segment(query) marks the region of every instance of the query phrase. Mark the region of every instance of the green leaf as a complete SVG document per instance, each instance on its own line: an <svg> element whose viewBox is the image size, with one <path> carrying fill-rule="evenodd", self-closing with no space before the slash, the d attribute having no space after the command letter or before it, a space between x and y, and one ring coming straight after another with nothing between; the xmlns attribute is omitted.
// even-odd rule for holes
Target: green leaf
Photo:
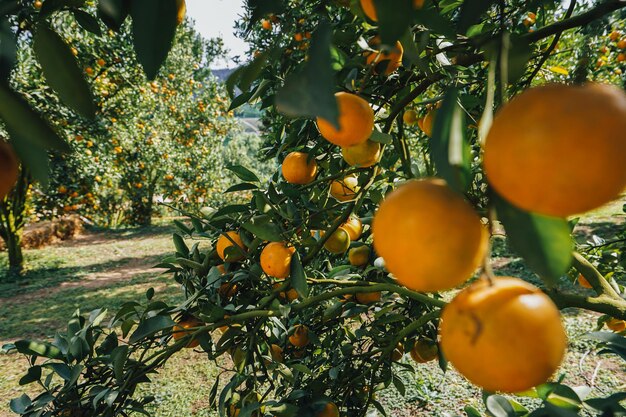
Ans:
<svg viewBox="0 0 626 417"><path fill-rule="evenodd" d="M480 413L477 409L469 405L464 408L464 412L466 413L467 417L482 417Z"/></svg>
<svg viewBox="0 0 626 417"><path fill-rule="evenodd" d="M48 186L50 169L48 152L43 148L34 147L26 140L21 138L21 136L10 129L6 129L12 139L11 143L15 151L23 166L25 166L36 181L38 181L43 188Z"/></svg>
<svg viewBox="0 0 626 417"><path fill-rule="evenodd" d="M189 254L189 249L184 240L182 236L177 233L173 233L173 239L175 247L177 252L184 256L188 256Z"/></svg>
<svg viewBox="0 0 626 417"><path fill-rule="evenodd" d="M512 248L525 259L530 268L540 276L546 283L551 285L555 284L559 277L566 273L571 265L573 254L573 243L567 221L564 219L549 217L523 211L510 204L500 197L494 195L494 200L499 220L503 223Z"/></svg>
<svg viewBox="0 0 626 417"><path fill-rule="evenodd" d="M383 45L394 45L406 32L409 28L414 14L413 4L412 0L396 0L392 2L387 0L374 0L374 4L376 9L378 20L379 31Z"/></svg>
<svg viewBox="0 0 626 417"><path fill-rule="evenodd" d="M21 415L25 413L27 409L31 406L32 402L30 398L25 394L21 394L23 395L10 401L10 408L13 412Z"/></svg>
<svg viewBox="0 0 626 417"><path fill-rule="evenodd" d="M119 31L119 30L129 14L130 10L130 4L129 0L99 0L97 11L99 17L109 28L115 31Z"/></svg>
<svg viewBox="0 0 626 417"><path fill-rule="evenodd" d="M33 366L29 368L28 369L26 375L23 376L19 381L19 385L21 386L26 385L39 380L41 378L42 372L41 366Z"/></svg>
<svg viewBox="0 0 626 417"><path fill-rule="evenodd" d="M328 22L322 20L312 37L308 58L303 69L288 76L283 87L277 92L275 105L278 111L292 117L320 117L330 121L338 127L338 106L334 95L335 89L335 79L331 57L331 29Z"/></svg>
<svg viewBox="0 0 626 417"><path fill-rule="evenodd" d="M298 293L302 298L306 298L309 294L309 290L305 272L298 253L297 252L293 254L291 261L290 268L291 285Z"/></svg>
<svg viewBox="0 0 626 417"><path fill-rule="evenodd" d="M242 183L231 186L223 193L228 193L233 192L251 190L258 189L258 186L254 184L248 183Z"/></svg>
<svg viewBox="0 0 626 417"><path fill-rule="evenodd" d="M260 239L273 242L279 242L284 240L281 234L281 229L277 224L273 223L271 217L267 215L261 215L252 218L251 220L243 224L242 227L247 230Z"/></svg>
<svg viewBox="0 0 626 417"><path fill-rule="evenodd" d="M226 167L226 168L234 173L238 177L243 181L248 182L260 182L259 178L253 172L246 168L240 165L231 165Z"/></svg>
<svg viewBox="0 0 626 417"><path fill-rule="evenodd" d="M467 140L467 126L465 114L458 102L459 92L458 88L449 88L446 94L441 107L437 111L430 147L430 151L439 177L445 179L452 188L460 192L465 192L471 183L471 168L470 163L471 155L470 146Z"/></svg>
<svg viewBox="0 0 626 417"><path fill-rule="evenodd" d="M492 395L486 398L485 404L488 411L495 417L516 417L516 414L512 406L509 402L507 398L499 395Z"/></svg>
<svg viewBox="0 0 626 417"><path fill-rule="evenodd" d="M5 82L9 77L15 65L17 57L17 48L15 36L12 30L11 25L7 18L0 18L0 79Z"/></svg>
<svg viewBox="0 0 626 417"><path fill-rule="evenodd" d="M493 0L464 0L457 28L458 33L465 35L468 29L473 25L479 22L482 14L488 10L490 6L494 3Z"/></svg>
<svg viewBox="0 0 626 417"><path fill-rule="evenodd" d="M17 351L25 355L30 355L52 359L60 359L62 356L62 352L55 346L47 342L39 342L27 340L20 340L15 342L15 346Z"/></svg>
<svg viewBox="0 0 626 417"><path fill-rule="evenodd" d="M90 14L84 11L79 9L74 9L73 14L75 19L80 26L87 31L97 36L102 36L102 31L98 20Z"/></svg>
<svg viewBox="0 0 626 417"><path fill-rule="evenodd" d="M43 72L47 82L57 93L63 102L82 116L91 119L95 117L96 108L91 90L80 69L70 48L58 34L45 25L39 25L35 33L33 47L38 60L42 67Z"/></svg>
<svg viewBox="0 0 626 417"><path fill-rule="evenodd" d="M285 4L283 0L247 0L247 6L251 13L250 21L249 25L248 30L249 31L255 23L259 21L262 17L271 14L277 14L282 13L285 9Z"/></svg>
<svg viewBox="0 0 626 417"><path fill-rule="evenodd" d="M128 357L128 353L129 349L128 345L122 345L115 348L111 353L111 362L113 367L114 375L118 383L122 383L124 375L123 369Z"/></svg>
<svg viewBox="0 0 626 417"><path fill-rule="evenodd" d="M50 363L42 365L45 367L51 369L64 380L67 381L71 378L71 370L69 366L67 364L63 363Z"/></svg>
<svg viewBox="0 0 626 417"><path fill-rule="evenodd" d="M138 60L141 64L148 79L154 79L169 53L175 35L177 24L177 9L175 0L132 0L130 12L133 22L132 28L134 45Z"/></svg>
<svg viewBox="0 0 626 417"><path fill-rule="evenodd" d="M159 315L159 316L150 317L144 321L140 322L137 328L130 337L129 342L132 344L137 342L160 331L171 328L175 325L175 322L168 316Z"/></svg>
<svg viewBox="0 0 626 417"><path fill-rule="evenodd" d="M391 135L387 134L381 132L376 129L375 128L372 134L369 139L374 142L376 142L388 145L392 143L393 143L393 138Z"/></svg>

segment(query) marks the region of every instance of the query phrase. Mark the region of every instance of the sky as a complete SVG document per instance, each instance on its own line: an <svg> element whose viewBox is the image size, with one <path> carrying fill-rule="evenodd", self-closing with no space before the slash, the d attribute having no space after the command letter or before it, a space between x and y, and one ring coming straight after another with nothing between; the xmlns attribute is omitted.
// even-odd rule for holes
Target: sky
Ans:
<svg viewBox="0 0 626 417"><path fill-rule="evenodd" d="M246 49L246 43L234 36L234 23L243 12L244 0L187 0L187 15L195 21L196 29L206 38L221 37L224 41L225 46L230 50L229 56L243 55ZM236 66L231 60L214 63L212 67L216 69Z"/></svg>

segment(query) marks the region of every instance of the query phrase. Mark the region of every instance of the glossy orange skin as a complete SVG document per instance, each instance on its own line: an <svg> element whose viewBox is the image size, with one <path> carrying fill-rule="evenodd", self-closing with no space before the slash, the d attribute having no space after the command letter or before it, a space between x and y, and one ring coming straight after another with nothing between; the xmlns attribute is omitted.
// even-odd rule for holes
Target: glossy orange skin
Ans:
<svg viewBox="0 0 626 417"><path fill-rule="evenodd" d="M219 257L223 260L230 262L235 262L243 259L244 255L238 251L231 251L233 252L228 254L231 255L226 259L225 249L234 245L223 233L218 239L216 246L217 252ZM225 233L244 251L246 249L240 236L236 231L230 231Z"/></svg>
<svg viewBox="0 0 626 417"><path fill-rule="evenodd" d="M372 292L370 293L357 293L356 295L356 299L359 303L368 305L371 304L375 303L381 300L382 297L381 292Z"/></svg>
<svg viewBox="0 0 626 417"><path fill-rule="evenodd" d="M353 200L356 196L360 189L358 185L358 179L353 176L348 176L341 180L336 180L331 183L330 192L331 196L337 200L343 202L347 202Z"/></svg>
<svg viewBox="0 0 626 417"><path fill-rule="evenodd" d="M618 197L626 185L626 94L616 87L598 84L571 86L551 84L531 89L517 96L501 109L496 116L484 146L484 167L488 181L499 194L515 206L525 210L555 217L565 217L594 209Z"/></svg>
<svg viewBox="0 0 626 417"><path fill-rule="evenodd" d="M626 328L626 321L614 318L610 318L606 323L607 328L615 332L623 332Z"/></svg>
<svg viewBox="0 0 626 417"><path fill-rule="evenodd" d="M294 332L289 338L289 342L294 346L298 348L303 348L309 344L309 337L308 333L309 333L308 327L301 325L296 325Z"/></svg>
<svg viewBox="0 0 626 417"><path fill-rule="evenodd" d="M373 0L360 0L361 7L366 15L369 19L376 22L378 19L377 13L374 4ZM424 4L424 0L413 0L413 7L418 10L422 8Z"/></svg>
<svg viewBox="0 0 626 417"><path fill-rule="evenodd" d="M289 247L283 242L271 242L261 251L260 261L262 269L268 276L279 279L283 279L289 276L290 272L291 259L295 251L295 247Z"/></svg>
<svg viewBox="0 0 626 417"><path fill-rule="evenodd" d="M335 93L339 110L339 129L336 129L334 125L328 121L322 118L317 118L318 129L323 137L330 142L336 145L344 147L353 146L363 143L370 137L374 129L374 113L368 102L362 98L354 94L343 92Z"/></svg>
<svg viewBox="0 0 626 417"><path fill-rule="evenodd" d="M334 403L330 402L325 405L325 406L323 410L316 416L319 417L339 417L339 411L337 407Z"/></svg>
<svg viewBox="0 0 626 417"><path fill-rule="evenodd" d="M7 143L3 141L0 141L0 199L4 199L8 195L15 185L19 174L19 162L11 146Z"/></svg>
<svg viewBox="0 0 626 417"><path fill-rule="evenodd" d="M417 123L419 118L417 112L414 110L407 110L403 115L403 120L405 124L409 125L413 125Z"/></svg>
<svg viewBox="0 0 626 417"><path fill-rule="evenodd" d="M446 358L455 366L457 370L473 383L487 390L513 393L527 390L547 381L559 367L565 353L567 342L559 311L550 298L537 288L517 278L504 277L495 279L492 286L487 280L480 280L460 292L443 310L440 325L441 348Z"/></svg>
<svg viewBox="0 0 626 417"><path fill-rule="evenodd" d="M431 341L429 341L422 339L418 339L415 343L410 353L411 358L418 363L426 363L437 359L439 351L437 344Z"/></svg>
<svg viewBox="0 0 626 417"><path fill-rule="evenodd" d="M415 291L430 292L441 291L455 287L468 280L482 262L487 248L487 234L472 206L458 193L449 188L443 179L425 179L408 181L389 194L379 207L373 221L374 249L385 261L386 269L393 274L399 283Z"/></svg>
<svg viewBox="0 0 626 417"><path fill-rule="evenodd" d="M193 330L187 330L202 326L205 324L197 319L189 319L178 322L173 329L173 340L177 341L194 332ZM199 346L200 342L196 339L191 339L185 347L188 348L194 348Z"/></svg>
<svg viewBox="0 0 626 417"><path fill-rule="evenodd" d="M291 152L284 160L282 166L282 174L286 181L293 184L303 185L311 183L315 179L318 169L317 163L314 159L308 160L308 154L301 152Z"/></svg>
<svg viewBox="0 0 626 417"><path fill-rule="evenodd" d="M272 26L273 26L271 21L269 20L263 19L262 22L262 28L265 30L272 30Z"/></svg>
<svg viewBox="0 0 626 417"><path fill-rule="evenodd" d="M367 140L361 144L348 147L342 147L342 155L344 160L351 166L366 167L370 167L379 162L382 150L381 144L368 140Z"/></svg>
<svg viewBox="0 0 626 417"><path fill-rule="evenodd" d="M365 56L367 65L371 65L375 67L373 72L377 73L378 68L382 67L385 75L390 75L398 69L402 64L404 50L399 40L392 49L387 51L374 52L370 51L366 52ZM370 47L377 50L380 48L381 41L380 37L377 36L369 40Z"/></svg>
<svg viewBox="0 0 626 417"><path fill-rule="evenodd" d="M585 277L581 274L579 274L578 279L578 283L581 287L589 289L593 288L592 287L592 286Z"/></svg>
<svg viewBox="0 0 626 417"><path fill-rule="evenodd" d="M356 241L361 237L363 230L363 226L361 220L355 216L351 216L342 226L348 233L352 241Z"/></svg>
<svg viewBox="0 0 626 417"><path fill-rule="evenodd" d="M421 125L419 125L420 129L429 137L432 137L433 130L434 128L435 118L437 113L437 109L432 109L434 110L429 111L423 119Z"/></svg>

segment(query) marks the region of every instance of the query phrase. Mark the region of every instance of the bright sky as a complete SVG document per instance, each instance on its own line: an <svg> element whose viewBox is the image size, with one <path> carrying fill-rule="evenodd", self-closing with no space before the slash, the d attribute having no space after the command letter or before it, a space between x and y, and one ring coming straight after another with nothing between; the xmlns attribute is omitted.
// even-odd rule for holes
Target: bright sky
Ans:
<svg viewBox="0 0 626 417"><path fill-rule="evenodd" d="M234 23L243 13L244 0L187 0L187 15L195 21L196 29L206 38L221 37L224 41L225 45L230 51L230 56L243 55L246 49L245 42L234 36ZM231 61L226 62L220 62L213 64L214 68L232 67L236 65Z"/></svg>

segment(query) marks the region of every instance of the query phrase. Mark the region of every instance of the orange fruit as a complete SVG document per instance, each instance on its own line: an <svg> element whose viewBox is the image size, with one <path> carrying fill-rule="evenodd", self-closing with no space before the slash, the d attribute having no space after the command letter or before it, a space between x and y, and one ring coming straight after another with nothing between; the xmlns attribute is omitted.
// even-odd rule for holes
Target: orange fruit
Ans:
<svg viewBox="0 0 626 417"><path fill-rule="evenodd" d="M403 344L399 342L392 352L391 357L392 361L397 362L401 360L404 355L404 348Z"/></svg>
<svg viewBox="0 0 626 417"><path fill-rule="evenodd" d="M367 265L369 262L371 251L369 247L364 245L365 246L361 246L354 248L350 249L348 256L349 261L352 266L361 267Z"/></svg>
<svg viewBox="0 0 626 417"><path fill-rule="evenodd" d="M181 24L184 21L186 13L186 4L185 0L176 0L177 14L177 24Z"/></svg>
<svg viewBox="0 0 626 417"><path fill-rule="evenodd" d="M287 182L301 185L308 184L313 181L317 173L317 162L313 158L309 161L307 153L299 152L292 152L287 155L282 164L282 172L283 176Z"/></svg>
<svg viewBox="0 0 626 417"><path fill-rule="evenodd" d="M360 189L358 185L358 181L357 177L353 176L348 176L341 180L334 180L331 184L330 193L333 197L339 201L344 202L350 201L354 199L357 195Z"/></svg>
<svg viewBox="0 0 626 417"><path fill-rule="evenodd" d="M592 287L592 286L585 277L581 274L579 274L578 279L578 283L581 287L591 289Z"/></svg>
<svg viewBox="0 0 626 417"><path fill-rule="evenodd" d="M390 193L382 203L374 217L373 224L374 246L378 254L384 259L387 270L392 273L401 284L416 291L430 292L450 289L466 281L482 262L487 246L486 232L472 206L459 194L448 187L444 180L437 179L410 180Z"/></svg>
<svg viewBox="0 0 626 417"><path fill-rule="evenodd" d="M622 62L626 61L626 54L622 53L619 53L617 56L617 60L618 62Z"/></svg>
<svg viewBox="0 0 626 417"><path fill-rule="evenodd" d="M360 0L361 7L368 18L373 21L377 21L378 19L377 13L374 4L374 0ZM424 0L413 0L413 7L417 10L422 8L424 4Z"/></svg>
<svg viewBox="0 0 626 417"><path fill-rule="evenodd" d="M299 348L303 348L309 344L309 330L307 326L301 325L296 325L293 333L289 338L289 342L294 346Z"/></svg>
<svg viewBox="0 0 626 417"><path fill-rule="evenodd" d="M303 34L301 33L296 33L294 36L294 40L298 42L301 42L304 38Z"/></svg>
<svg viewBox="0 0 626 417"><path fill-rule="evenodd" d="M282 291L279 293L279 297L284 300L291 302L296 300L300 297L299 296L296 290L292 288L285 292ZM282 285L279 283L275 283L273 286L274 290L277 290Z"/></svg>
<svg viewBox="0 0 626 417"><path fill-rule="evenodd" d="M437 113L437 109L431 109L426 115L423 119L421 125L419 125L420 129L429 137L432 137L433 130L434 128L435 118Z"/></svg>
<svg viewBox="0 0 626 417"><path fill-rule="evenodd" d="M272 22L268 20L264 19L263 19L261 23L262 23L262 28L265 30L272 30Z"/></svg>
<svg viewBox="0 0 626 417"><path fill-rule="evenodd" d="M460 292L443 310L440 325L441 347L444 355L467 379L488 391L517 392L527 390L547 381L559 366L564 355L567 342L559 311L550 298L537 288L518 278L504 277L495 279L492 284L486 280L480 280Z"/></svg>
<svg viewBox="0 0 626 417"><path fill-rule="evenodd" d="M417 123L419 118L418 113L414 110L407 110L403 115L403 120L405 124L409 125L413 125Z"/></svg>
<svg viewBox="0 0 626 417"><path fill-rule="evenodd" d="M434 360L438 358L439 349L435 342L422 339L418 339L415 343L410 353L411 358L418 363L426 363Z"/></svg>
<svg viewBox="0 0 626 417"><path fill-rule="evenodd" d="M359 239L362 235L363 227L361 220L355 216L351 216L345 223L340 226L345 229L348 233L350 237L351 241L355 241Z"/></svg>
<svg viewBox="0 0 626 417"><path fill-rule="evenodd" d="M0 140L0 200L4 199L8 195L15 185L19 174L19 162L11 146L7 143Z"/></svg>
<svg viewBox="0 0 626 417"><path fill-rule="evenodd" d="M363 167L370 167L374 165L379 161L381 153L381 144L370 140L366 140L365 142L354 146L346 147L342 147L342 154L343 158L350 166Z"/></svg>
<svg viewBox="0 0 626 417"><path fill-rule="evenodd" d="M204 325L203 322L195 318L191 318L189 319L181 320L174 326L173 331L173 340L177 341L185 337L190 334L194 334L195 330L190 330ZM185 347L188 348L194 348L200 345L199 340L195 339L191 339Z"/></svg>
<svg viewBox="0 0 626 417"><path fill-rule="evenodd" d="M617 31L614 31L609 34L609 36L610 40L615 42L616 41L621 37L621 33Z"/></svg>
<svg viewBox="0 0 626 417"><path fill-rule="evenodd" d="M375 74L379 68L384 69L383 74L389 75L396 71L402 64L403 53L404 51L400 42L398 41L393 48L383 51L378 51L381 45L381 40L379 36L371 38L368 42L371 48L377 50L378 52L369 51L365 53L366 61L367 65L373 65Z"/></svg>
<svg viewBox="0 0 626 417"><path fill-rule="evenodd" d="M606 327L615 332L621 332L625 330L626 330L626 321L614 318L612 318L606 321Z"/></svg>
<svg viewBox="0 0 626 417"><path fill-rule="evenodd" d="M484 146L484 167L488 181L499 194L511 203L525 210L551 216L563 217L592 210L618 197L626 185L626 121L626 94L616 87L598 84L575 86L551 84L527 90L516 97L503 107L496 116Z"/></svg>
<svg viewBox="0 0 626 417"><path fill-rule="evenodd" d="M359 303L368 305L376 302L380 301L382 296L380 292L372 292L370 293L357 293L355 297L356 297L356 299Z"/></svg>
<svg viewBox="0 0 626 417"><path fill-rule="evenodd" d="M339 411L336 405L332 402L328 402L322 410L317 415L317 417L339 417Z"/></svg>
<svg viewBox="0 0 626 417"><path fill-rule="evenodd" d="M289 276L290 272L291 259L295 251L295 247L288 247L286 243L282 242L271 242L261 251L260 261L262 269L268 276L280 279L283 279Z"/></svg>
<svg viewBox="0 0 626 417"><path fill-rule="evenodd" d="M240 260L244 258L245 246L242 241L240 236L237 232L233 231L229 231L224 234L220 235L217 242L216 247L218 255L222 260L229 262L235 262ZM226 254L226 248L234 247L233 242L226 237L227 234L235 243L241 250L230 249Z"/></svg>
<svg viewBox="0 0 626 417"><path fill-rule="evenodd" d="M367 101L354 94L343 92L335 93L339 110L339 130L332 123L322 118L318 117L317 122L320 133L328 141L336 145L344 147L357 145L366 141L370 136L374 129L374 112Z"/></svg>
<svg viewBox="0 0 626 417"><path fill-rule="evenodd" d="M341 254L345 253L348 249L350 245L351 241L349 234L343 227L339 227L330 237L325 243L324 246L325 249L334 254Z"/></svg>
<svg viewBox="0 0 626 417"><path fill-rule="evenodd" d="M279 363L283 363L284 359L283 353L283 349L279 346L275 344L271 344L269 349L270 353L271 356L274 361Z"/></svg>
<svg viewBox="0 0 626 417"><path fill-rule="evenodd" d="M622 39L618 41L616 46L620 49L626 49L626 39Z"/></svg>
<svg viewBox="0 0 626 417"><path fill-rule="evenodd" d="M222 298L229 299L233 297L238 292L239 286L236 284L226 282L221 284L218 290L218 292Z"/></svg>

